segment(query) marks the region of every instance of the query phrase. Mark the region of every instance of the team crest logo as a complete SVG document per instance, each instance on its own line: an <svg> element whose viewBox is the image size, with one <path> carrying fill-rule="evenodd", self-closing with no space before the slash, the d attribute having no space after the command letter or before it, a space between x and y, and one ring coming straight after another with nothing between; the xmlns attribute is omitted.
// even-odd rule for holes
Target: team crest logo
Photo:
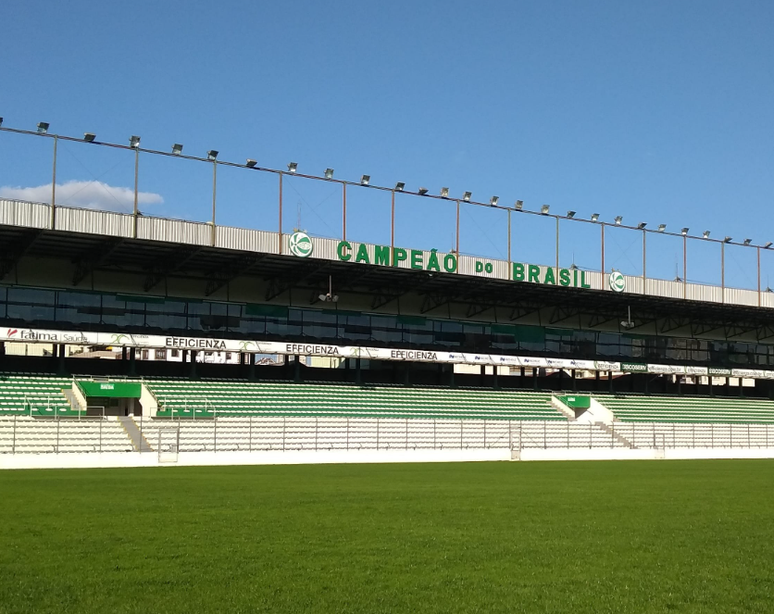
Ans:
<svg viewBox="0 0 774 614"><path fill-rule="evenodd" d="M290 253L298 257L305 258L311 256L313 249L313 244L311 238L306 233L298 231L290 235L289 244Z"/></svg>
<svg viewBox="0 0 774 614"><path fill-rule="evenodd" d="M624 291L626 287L626 283L625 278L621 272L617 271L613 271L609 277L609 286L612 291L619 293Z"/></svg>

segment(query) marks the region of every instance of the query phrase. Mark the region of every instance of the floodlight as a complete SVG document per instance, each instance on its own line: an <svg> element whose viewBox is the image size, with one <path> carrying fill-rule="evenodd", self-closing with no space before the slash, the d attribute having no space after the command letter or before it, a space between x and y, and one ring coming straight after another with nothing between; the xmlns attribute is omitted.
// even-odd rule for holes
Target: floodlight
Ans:
<svg viewBox="0 0 774 614"><path fill-rule="evenodd" d="M253 159L249 159L249 157L246 161L246 166L249 168L253 168L257 165L257 161Z"/></svg>
<svg viewBox="0 0 774 614"><path fill-rule="evenodd" d="M702 236L704 239L708 239L710 236L710 232L709 230L705 230L702 235Z"/></svg>
<svg viewBox="0 0 774 614"><path fill-rule="evenodd" d="M129 143L131 148L138 148L140 143L140 137L135 135L134 135L130 137Z"/></svg>
<svg viewBox="0 0 774 614"><path fill-rule="evenodd" d="M172 147L172 153L175 155L179 155L181 154L183 149L183 145L178 143L174 143Z"/></svg>
<svg viewBox="0 0 774 614"><path fill-rule="evenodd" d="M724 239L724 243L730 243L732 241L732 237L728 236L727 235Z"/></svg>
<svg viewBox="0 0 774 614"><path fill-rule="evenodd" d="M419 195L425 195L428 193L428 189L424 187L420 187L418 191Z"/></svg>
<svg viewBox="0 0 774 614"><path fill-rule="evenodd" d="M750 245L752 240L749 238L745 238L743 242L744 245Z"/></svg>
<svg viewBox="0 0 774 614"><path fill-rule="evenodd" d="M644 230L647 225L647 223L643 222L641 222L637 224L637 229L642 230Z"/></svg>
<svg viewBox="0 0 774 614"><path fill-rule="evenodd" d="M440 192L440 196L444 198L448 198L449 194L449 188L447 187L442 187Z"/></svg>
<svg viewBox="0 0 774 614"><path fill-rule="evenodd" d="M521 200L516 200L515 205L515 209L520 211L523 210L523 201Z"/></svg>
<svg viewBox="0 0 774 614"><path fill-rule="evenodd" d="M499 196L492 196L490 199L490 205L492 206L496 206L499 201Z"/></svg>
<svg viewBox="0 0 774 614"><path fill-rule="evenodd" d="M370 175L365 174L361 176L361 180L360 181L361 185L368 186L370 182Z"/></svg>
<svg viewBox="0 0 774 614"><path fill-rule="evenodd" d="M395 186L395 191L400 191L400 192L404 191L405 187L405 182L397 182Z"/></svg>
<svg viewBox="0 0 774 614"><path fill-rule="evenodd" d="M219 152L216 150L209 150L207 153L207 159L210 161L215 161L217 158Z"/></svg>
<svg viewBox="0 0 774 614"><path fill-rule="evenodd" d="M3 123L3 119L1 116L0 118L0 127L1 127Z"/></svg>
<svg viewBox="0 0 774 614"><path fill-rule="evenodd" d="M49 126L50 124L47 122L39 122L37 125L37 132L41 134L45 134L48 132Z"/></svg>
<svg viewBox="0 0 774 614"><path fill-rule="evenodd" d="M567 212L566 217L569 219L573 219L576 214L576 211L570 210L568 211Z"/></svg>
<svg viewBox="0 0 774 614"><path fill-rule="evenodd" d="M288 172L293 174L296 173L298 164L295 162L291 162L287 164Z"/></svg>
<svg viewBox="0 0 774 614"><path fill-rule="evenodd" d="M681 233L683 236L687 236L688 232L689 232L689 228L687 227L685 227L681 229Z"/></svg>
<svg viewBox="0 0 774 614"><path fill-rule="evenodd" d="M621 225L622 223L622 216L616 216L614 219L615 226L616 225Z"/></svg>
<svg viewBox="0 0 774 614"><path fill-rule="evenodd" d="M590 218L592 222L598 222L600 213L592 213L591 217Z"/></svg>
<svg viewBox="0 0 774 614"><path fill-rule="evenodd" d="M327 168L324 173L324 178L329 180L333 178L334 174L334 169L330 168Z"/></svg>
<svg viewBox="0 0 774 614"><path fill-rule="evenodd" d="M541 214L548 214L550 209L550 206L546 204L545 204L541 206Z"/></svg>
<svg viewBox="0 0 774 614"><path fill-rule="evenodd" d="M471 200L472 193L469 191L465 191L463 195L463 196L462 200L467 202Z"/></svg>
<svg viewBox="0 0 774 614"><path fill-rule="evenodd" d="M666 224L659 224L658 228L658 232L664 232L666 228Z"/></svg>
<svg viewBox="0 0 774 614"><path fill-rule="evenodd" d="M772 242L768 241L770 242L765 242L767 243L763 245L764 249L768 249L772 246Z"/></svg>
<svg viewBox="0 0 774 614"><path fill-rule="evenodd" d="M84 141L91 143L95 141L96 136L94 133L90 133L86 132L88 133L84 133Z"/></svg>

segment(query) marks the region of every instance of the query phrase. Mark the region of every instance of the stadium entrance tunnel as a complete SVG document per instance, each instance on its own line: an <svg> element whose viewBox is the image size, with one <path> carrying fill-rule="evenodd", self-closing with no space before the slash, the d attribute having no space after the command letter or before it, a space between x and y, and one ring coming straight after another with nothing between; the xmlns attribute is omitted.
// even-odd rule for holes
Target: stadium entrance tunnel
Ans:
<svg viewBox="0 0 774 614"><path fill-rule="evenodd" d="M72 390L75 403L89 415L126 416L135 415L139 416L143 413L141 400L143 396L143 385L139 383L125 382L75 381Z"/></svg>

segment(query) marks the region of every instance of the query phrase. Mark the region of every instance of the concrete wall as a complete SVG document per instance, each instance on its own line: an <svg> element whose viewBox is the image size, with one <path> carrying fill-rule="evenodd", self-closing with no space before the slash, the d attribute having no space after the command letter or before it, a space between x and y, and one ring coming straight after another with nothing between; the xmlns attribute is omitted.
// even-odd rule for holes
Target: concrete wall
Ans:
<svg viewBox="0 0 774 614"><path fill-rule="evenodd" d="M177 462L160 462L157 453L53 454L21 454L0 456L0 469L87 468L152 467L300 464L443 462L502 461L512 460L533 461L629 460L682 459L749 459L774 458L774 448L733 449L729 448L701 449L680 448L663 450L595 449L539 449L511 450L507 448L458 450L389 450L339 451L239 452L216 453L208 452L179 453Z"/></svg>

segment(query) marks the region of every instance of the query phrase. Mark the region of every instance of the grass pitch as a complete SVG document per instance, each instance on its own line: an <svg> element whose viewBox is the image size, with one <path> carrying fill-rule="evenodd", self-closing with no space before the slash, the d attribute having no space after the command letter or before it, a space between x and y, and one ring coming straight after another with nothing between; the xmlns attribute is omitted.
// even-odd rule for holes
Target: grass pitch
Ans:
<svg viewBox="0 0 774 614"><path fill-rule="evenodd" d="M145 613L340 612L577 612L773 612L774 604L774 461L648 461L642 462L506 463L306 466L30 471L0 471L0 612Z"/></svg>

